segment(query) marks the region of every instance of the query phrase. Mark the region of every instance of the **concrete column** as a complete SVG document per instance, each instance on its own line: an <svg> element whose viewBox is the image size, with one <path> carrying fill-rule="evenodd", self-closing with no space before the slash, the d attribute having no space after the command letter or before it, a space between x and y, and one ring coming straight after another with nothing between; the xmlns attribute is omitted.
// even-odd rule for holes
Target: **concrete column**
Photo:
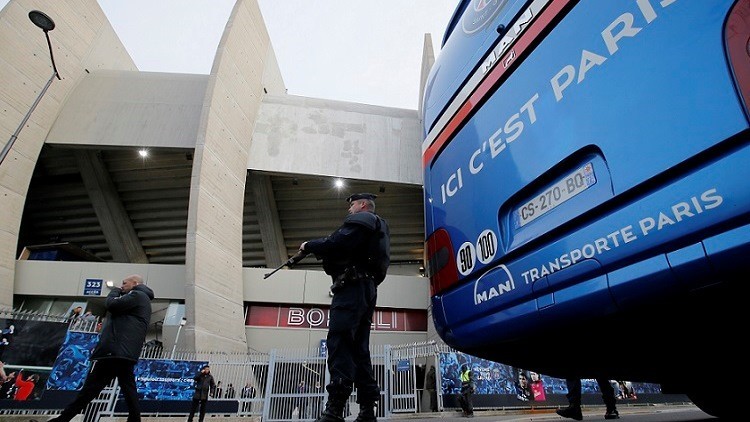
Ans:
<svg viewBox="0 0 750 422"><path fill-rule="evenodd" d="M255 172L251 172L248 177L248 181L251 185L254 200L258 218L266 261L266 266L270 268L276 268L288 259L288 253L285 244L272 187L270 176L259 174Z"/></svg>
<svg viewBox="0 0 750 422"><path fill-rule="evenodd" d="M113 257L116 262L137 263L148 263L148 259L127 212L121 200L99 151L91 150L76 150L75 155L82 177L85 186L94 208Z"/></svg>
<svg viewBox="0 0 750 422"><path fill-rule="evenodd" d="M187 324L184 330L185 348L203 351L247 352L243 303L242 252L242 225L245 185L250 144L257 113L263 94L263 72L268 70L264 61L269 57L270 41L256 0L237 0L219 45L210 76L198 133L192 177L187 230L186 255L186 312Z"/></svg>
<svg viewBox="0 0 750 422"><path fill-rule="evenodd" d="M423 51L421 67L419 96L418 109L420 120L422 115L425 88L427 79L430 71L435 61L435 57L431 34L427 33L424 37Z"/></svg>

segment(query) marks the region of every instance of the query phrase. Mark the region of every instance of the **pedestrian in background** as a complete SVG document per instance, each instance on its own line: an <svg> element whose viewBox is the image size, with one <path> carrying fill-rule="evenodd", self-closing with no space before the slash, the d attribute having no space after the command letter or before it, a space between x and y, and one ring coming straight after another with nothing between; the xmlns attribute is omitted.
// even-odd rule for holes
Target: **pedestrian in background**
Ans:
<svg viewBox="0 0 750 422"><path fill-rule="evenodd" d="M192 422L196 411L199 409L199 422L203 422L205 417L207 401L211 393L216 387L213 376L210 373L210 366L205 364L194 378L194 391L190 413L188 418L188 422Z"/></svg>
<svg viewBox="0 0 750 422"><path fill-rule="evenodd" d="M463 364L461 370L460 376L461 384L461 389L458 397L460 405L462 409L462 415L469 418L473 417L473 409L472 396L475 391L475 386L472 373L468 364Z"/></svg>
<svg viewBox="0 0 750 422"><path fill-rule="evenodd" d="M436 381L436 374L435 367L431 366L426 376L425 384L425 388L428 393L429 397L430 409L431 412L437 412L438 410L437 402Z"/></svg>

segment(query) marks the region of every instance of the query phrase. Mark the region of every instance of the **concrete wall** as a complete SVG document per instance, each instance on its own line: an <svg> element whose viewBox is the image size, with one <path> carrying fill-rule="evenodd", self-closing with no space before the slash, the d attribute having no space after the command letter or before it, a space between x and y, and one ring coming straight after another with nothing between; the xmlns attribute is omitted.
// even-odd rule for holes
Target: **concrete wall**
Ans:
<svg viewBox="0 0 750 422"><path fill-rule="evenodd" d="M47 138L47 143L64 144L194 148L208 82L208 75L177 74L128 71L95 71L86 76L72 93L54 124Z"/></svg>
<svg viewBox="0 0 750 422"><path fill-rule="evenodd" d="M294 96L269 96L264 97L255 127L248 165L248 169L265 171L303 174L312 174L357 179L422 185L421 158L421 135L419 119L416 111Z"/></svg>
<svg viewBox="0 0 750 422"><path fill-rule="evenodd" d="M268 65L270 41L256 0L237 0L219 45L209 80L197 139L192 178L187 230L186 261L186 303L188 324L185 331L188 347L201 350L245 351L247 346L243 321L242 286L242 225L244 190L251 135L261 99L264 94L263 75Z"/></svg>
<svg viewBox="0 0 750 422"><path fill-rule="evenodd" d="M120 282L126 275L141 274L154 291L156 299L166 299L181 300L185 299L184 283L186 266L176 265L88 262L44 261L19 260L15 262L15 294L35 296L83 297L83 284L86 278L98 278ZM281 270L268 279L263 280L263 275L272 270L261 268L244 268L242 272L242 293L239 297L240 302L252 302L297 304L330 305L331 299L328 293L331 282L331 278L320 270ZM388 275L378 289L378 307L417 309L426 309L429 305L429 280L425 277Z"/></svg>
<svg viewBox="0 0 750 422"><path fill-rule="evenodd" d="M16 261L16 279L14 293L18 295L61 297L84 297L84 283L87 278L113 280L118 287L123 278L131 274L139 274L143 276L146 284L153 289L157 299L165 299L184 300L184 292L185 266L177 265L142 264L75 262L43 261L24 261ZM99 297L106 297L109 292L104 286Z"/></svg>
<svg viewBox="0 0 750 422"><path fill-rule="evenodd" d="M41 10L55 20L56 28L49 32L53 48L56 64L62 80L55 80L23 129L11 151L0 166L0 305L12 306L16 247L22 214L30 179L44 141L67 97L88 71L104 69L138 70L95 0L59 1L27 0L11 0L0 12L0 102L0 139L4 145L14 132L53 73L46 39L42 30L32 24L28 17L29 10Z"/></svg>
<svg viewBox="0 0 750 422"><path fill-rule="evenodd" d="M117 285L125 276L135 273L143 275L147 285L153 289L157 300L170 300L179 301L185 299L184 283L186 267L178 265L38 261L16 261L15 294L26 296L57 297L63 300L83 300L83 284L88 277L115 281ZM331 301L329 294L330 278L321 271L299 270L281 270L271 278L264 280L263 275L271 270L259 268L245 268L242 272L243 294L238 298L240 302L317 305L329 306ZM248 350L266 352L275 348L317 348L328 332L324 329L303 329L260 327L244 327L244 317L241 313L232 321L224 321L225 325L240 324L246 337ZM388 275L379 288L377 306L383 308L424 310L428 308L428 279L421 277ZM406 332L372 331L371 344L403 344L428 340L428 332ZM165 344L173 344L174 334L163 332L161 337ZM178 348L183 349L188 345L183 332L180 336ZM434 332L433 324L428 319L428 330ZM103 288L100 297L107 296L108 290ZM220 350L212 346L211 350Z"/></svg>

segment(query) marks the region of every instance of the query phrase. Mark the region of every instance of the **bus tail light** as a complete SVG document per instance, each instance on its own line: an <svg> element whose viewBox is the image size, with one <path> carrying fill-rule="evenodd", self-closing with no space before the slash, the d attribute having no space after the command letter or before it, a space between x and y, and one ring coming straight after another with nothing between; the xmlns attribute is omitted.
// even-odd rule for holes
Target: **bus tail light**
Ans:
<svg viewBox="0 0 750 422"><path fill-rule="evenodd" d="M750 0L739 0L730 13L725 28L725 33L726 43L732 69L736 79L737 87L744 101L746 112L750 112Z"/></svg>
<svg viewBox="0 0 750 422"><path fill-rule="evenodd" d="M428 238L425 246L428 275L430 279L431 296L440 293L458 282L458 275L453 248L450 239L448 232L444 229L439 229Z"/></svg>

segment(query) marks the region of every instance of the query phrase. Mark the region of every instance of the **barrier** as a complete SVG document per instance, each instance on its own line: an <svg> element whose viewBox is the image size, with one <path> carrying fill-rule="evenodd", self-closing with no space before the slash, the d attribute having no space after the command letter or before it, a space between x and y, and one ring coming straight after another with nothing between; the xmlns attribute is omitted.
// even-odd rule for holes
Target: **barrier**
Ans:
<svg viewBox="0 0 750 422"><path fill-rule="evenodd" d="M191 408L192 379L202 365L210 363L212 375L219 386L208 401L207 413L229 418L252 418L272 422L313 421L321 412L327 399L325 387L330 381L326 360L326 349L276 349L266 353L238 353L165 351L162 347L143 347L135 372L144 417L160 417L159 422L173 416L183 420ZM477 378L478 391L474 398L475 409L509 409L558 406L565 403L564 381L531 373L524 370L462 354L445 345L430 341L396 346L385 345L370 347L375 377L381 389L377 412L379 418L388 418L394 414L417 413L429 408L429 399L424 383L426 370L432 366L436 368L437 405L440 410L456 408L457 374L456 365L469 364ZM97 339L96 324L77 323L68 317L25 312L0 310L0 320L5 320L3 327L16 326L23 328L30 321L36 324L43 323L46 330L63 329L66 341L59 348L54 367L33 367L37 371L46 370L51 374L41 399L27 401L5 400L0 406L0 414L4 418L17 415L42 421L59 412L77 393L87 372L88 361L74 362L94 347ZM122 400L118 400L119 389L116 380L87 406L81 418L83 422L117 420L127 412ZM621 387L621 400L645 403L668 401L668 397L646 389L649 385L638 385L640 398L626 396L638 388ZM521 373L529 379L543 379L546 397L529 397L517 383ZM354 390L347 403L344 414L348 420L354 419L359 411ZM584 391L594 398L596 391L585 390L593 383L584 382ZM61 361L65 370L59 370Z"/></svg>

